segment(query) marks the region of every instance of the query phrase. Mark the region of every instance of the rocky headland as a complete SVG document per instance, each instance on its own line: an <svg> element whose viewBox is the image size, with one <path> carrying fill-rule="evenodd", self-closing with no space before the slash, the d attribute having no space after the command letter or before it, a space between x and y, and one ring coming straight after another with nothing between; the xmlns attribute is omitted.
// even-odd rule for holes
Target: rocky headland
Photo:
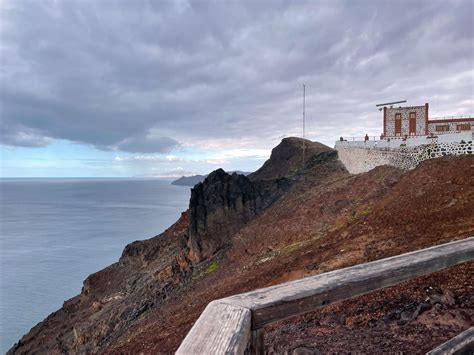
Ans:
<svg viewBox="0 0 474 355"><path fill-rule="evenodd" d="M198 174L198 175L187 176L183 176L171 182L172 185L181 186L188 186L193 187L199 183L204 181L204 179L209 175L202 175ZM244 175L246 176L250 174L251 173L239 171L232 171L228 173L231 174L235 173L240 175Z"/></svg>
<svg viewBox="0 0 474 355"><path fill-rule="evenodd" d="M363 174L350 175L338 159L337 151L318 143L305 140L306 160L302 161L302 139L286 138L273 150L270 158L259 170L247 176L227 173L218 168L192 189L189 207L174 225L156 237L127 244L118 262L87 277L80 295L64 302L64 306L34 327L10 350L8 354L47 353L169 353L175 350L207 304L212 300L238 293L438 244L474 235L474 182L472 178L473 161L471 156L444 157L422 162L415 170L405 171L383 165ZM466 263L454 268L324 308L315 312L269 326L265 330L266 349L271 353L314 353L329 351L423 353L471 326L474 318L474 264Z"/></svg>
<svg viewBox="0 0 474 355"><path fill-rule="evenodd" d="M183 186L194 186L199 183L203 181L206 177L206 175L195 175L191 176L183 176L171 182L172 185Z"/></svg>

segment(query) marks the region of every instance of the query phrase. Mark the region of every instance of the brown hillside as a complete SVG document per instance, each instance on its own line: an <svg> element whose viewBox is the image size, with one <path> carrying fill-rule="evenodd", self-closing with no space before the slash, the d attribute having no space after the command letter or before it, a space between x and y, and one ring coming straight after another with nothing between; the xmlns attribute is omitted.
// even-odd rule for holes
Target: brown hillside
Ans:
<svg viewBox="0 0 474 355"><path fill-rule="evenodd" d="M272 184L257 188L244 181L245 190L237 191L233 181L238 179L222 175L219 179L231 184L229 189L201 187L222 196L217 200L198 199L197 207L206 204L206 209L237 218L240 224L226 239L198 262L193 262L189 236L189 213L185 213L176 224L159 236L127 246L120 261L88 278L80 295L66 302L64 306L30 331L10 353L58 353L63 352L150 353L173 352L209 301L221 297L328 271L474 235L474 182L472 178L473 162L471 157L445 157L424 162L413 171L406 172L384 165L364 174L350 175L338 160L334 150L316 147L303 169L291 172L291 182L281 191ZM468 263L453 269L325 308L319 311L269 327L266 331L267 350L276 352L291 351L296 346L324 350L384 352L405 351L412 354L426 351L472 325L474 300L472 264ZM292 164L281 162L285 167L275 172L276 160L256 172L250 180L258 182L274 176L286 176ZM268 206L249 216L247 210L261 197L262 191L284 193ZM414 312L424 302L423 311ZM438 296L444 295L443 301L436 302ZM419 341L410 336L413 332ZM227 209L225 214L219 208Z"/></svg>
<svg viewBox="0 0 474 355"><path fill-rule="evenodd" d="M197 281L180 293L177 301L171 301L164 310L153 315L133 331L122 344L111 349L112 353L137 349L142 346L150 352L174 350L207 303L214 299L315 274L445 242L474 234L474 221L472 209L474 198L474 189L471 177L471 157L448 157L426 162L416 170L406 173L390 167L380 167L368 173L355 176L338 175L331 181L322 182L315 187L309 188L314 182L310 179L297 186L277 203L239 232L232 249L216 257L219 267L212 273L203 272ZM340 341L338 345L352 351L365 351L365 345L371 342L375 331L385 344L374 344L384 351L398 351L400 343L411 329L416 329L423 340L423 348L416 343L405 345L406 351L414 353L430 349L472 325L473 289L466 286L474 284L471 264L453 270L409 283L411 287L401 286L360 298L354 303L347 302L339 308L330 308L323 311L334 317L355 314L364 319L362 313L372 306L380 313L378 303L367 303L387 295L386 302L393 303L393 308L403 311L413 303L413 297L419 301L419 285L428 285L443 293L454 289L460 296L459 303L449 307L459 319L447 327L442 327L430 338L438 313L427 313L428 320L411 320L401 333L394 332L386 340L383 332L368 325L369 319L346 328L341 327L339 332L348 331L345 335L346 343ZM291 349L294 340L306 327L311 338L311 331L300 318L289 327L294 332L282 339L277 327L268 329L266 345L279 351ZM356 336L363 339L354 344L348 334L358 329ZM319 341L328 341L338 337L321 334ZM451 219L449 223L439 216L440 211ZM423 187L416 197L416 185ZM408 192L405 187L406 182L410 182ZM391 207L397 206L391 214Z"/></svg>

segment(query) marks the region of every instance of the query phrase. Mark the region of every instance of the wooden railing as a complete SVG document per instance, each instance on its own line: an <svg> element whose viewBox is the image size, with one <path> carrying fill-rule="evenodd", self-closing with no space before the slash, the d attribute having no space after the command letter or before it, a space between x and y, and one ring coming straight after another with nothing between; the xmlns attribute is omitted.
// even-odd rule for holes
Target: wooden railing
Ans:
<svg viewBox="0 0 474 355"><path fill-rule="evenodd" d="M459 355L472 354L474 351L474 327L472 327L455 337L442 344L436 348L427 353L426 355L443 355L452 354Z"/></svg>
<svg viewBox="0 0 474 355"><path fill-rule="evenodd" d="M322 274L213 301L206 308L187 335L177 350L177 354L224 354L263 353L263 327L270 323L310 311L325 305L357 296L447 268L474 259L474 236L466 239L452 242L437 246Z"/></svg>

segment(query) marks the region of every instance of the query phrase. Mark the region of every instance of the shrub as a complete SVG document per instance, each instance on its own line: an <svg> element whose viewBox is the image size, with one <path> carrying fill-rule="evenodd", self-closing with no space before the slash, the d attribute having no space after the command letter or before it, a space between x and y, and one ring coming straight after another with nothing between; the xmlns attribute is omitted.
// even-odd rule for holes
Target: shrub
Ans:
<svg viewBox="0 0 474 355"><path fill-rule="evenodd" d="M364 217L369 215L371 211L372 210L368 207L366 208L363 210L362 210L360 214Z"/></svg>
<svg viewBox="0 0 474 355"><path fill-rule="evenodd" d="M284 254L288 254L296 251L300 249L303 245L303 243L301 242L296 242L296 243L289 245L281 249L281 253Z"/></svg>
<svg viewBox="0 0 474 355"><path fill-rule="evenodd" d="M218 264L217 261L214 261L210 264L209 265L206 270L207 273L211 273L215 272L218 268Z"/></svg>

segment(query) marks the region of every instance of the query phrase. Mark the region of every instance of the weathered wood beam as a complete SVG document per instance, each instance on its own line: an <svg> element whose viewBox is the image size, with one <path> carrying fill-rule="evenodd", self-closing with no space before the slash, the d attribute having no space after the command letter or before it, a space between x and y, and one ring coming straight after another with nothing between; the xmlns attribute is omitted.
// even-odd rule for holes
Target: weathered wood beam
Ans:
<svg viewBox="0 0 474 355"><path fill-rule="evenodd" d="M192 354L243 354L249 342L251 333L251 310L242 307L223 303L218 300L210 302L183 341L175 354L187 355Z"/></svg>
<svg viewBox="0 0 474 355"><path fill-rule="evenodd" d="M250 355L263 355L264 353L264 334L263 329L258 329L251 332L251 340L249 344L249 351L248 351Z"/></svg>
<svg viewBox="0 0 474 355"><path fill-rule="evenodd" d="M318 307L360 295L431 273L474 259L474 237L424 249L388 258L346 268L294 281L225 298L223 302L240 306L252 310L252 330L258 329L270 323L313 310Z"/></svg>
<svg viewBox="0 0 474 355"><path fill-rule="evenodd" d="M474 327L471 327L457 336L453 338L442 344L436 348L427 353L427 355L452 355L470 354L474 353Z"/></svg>

